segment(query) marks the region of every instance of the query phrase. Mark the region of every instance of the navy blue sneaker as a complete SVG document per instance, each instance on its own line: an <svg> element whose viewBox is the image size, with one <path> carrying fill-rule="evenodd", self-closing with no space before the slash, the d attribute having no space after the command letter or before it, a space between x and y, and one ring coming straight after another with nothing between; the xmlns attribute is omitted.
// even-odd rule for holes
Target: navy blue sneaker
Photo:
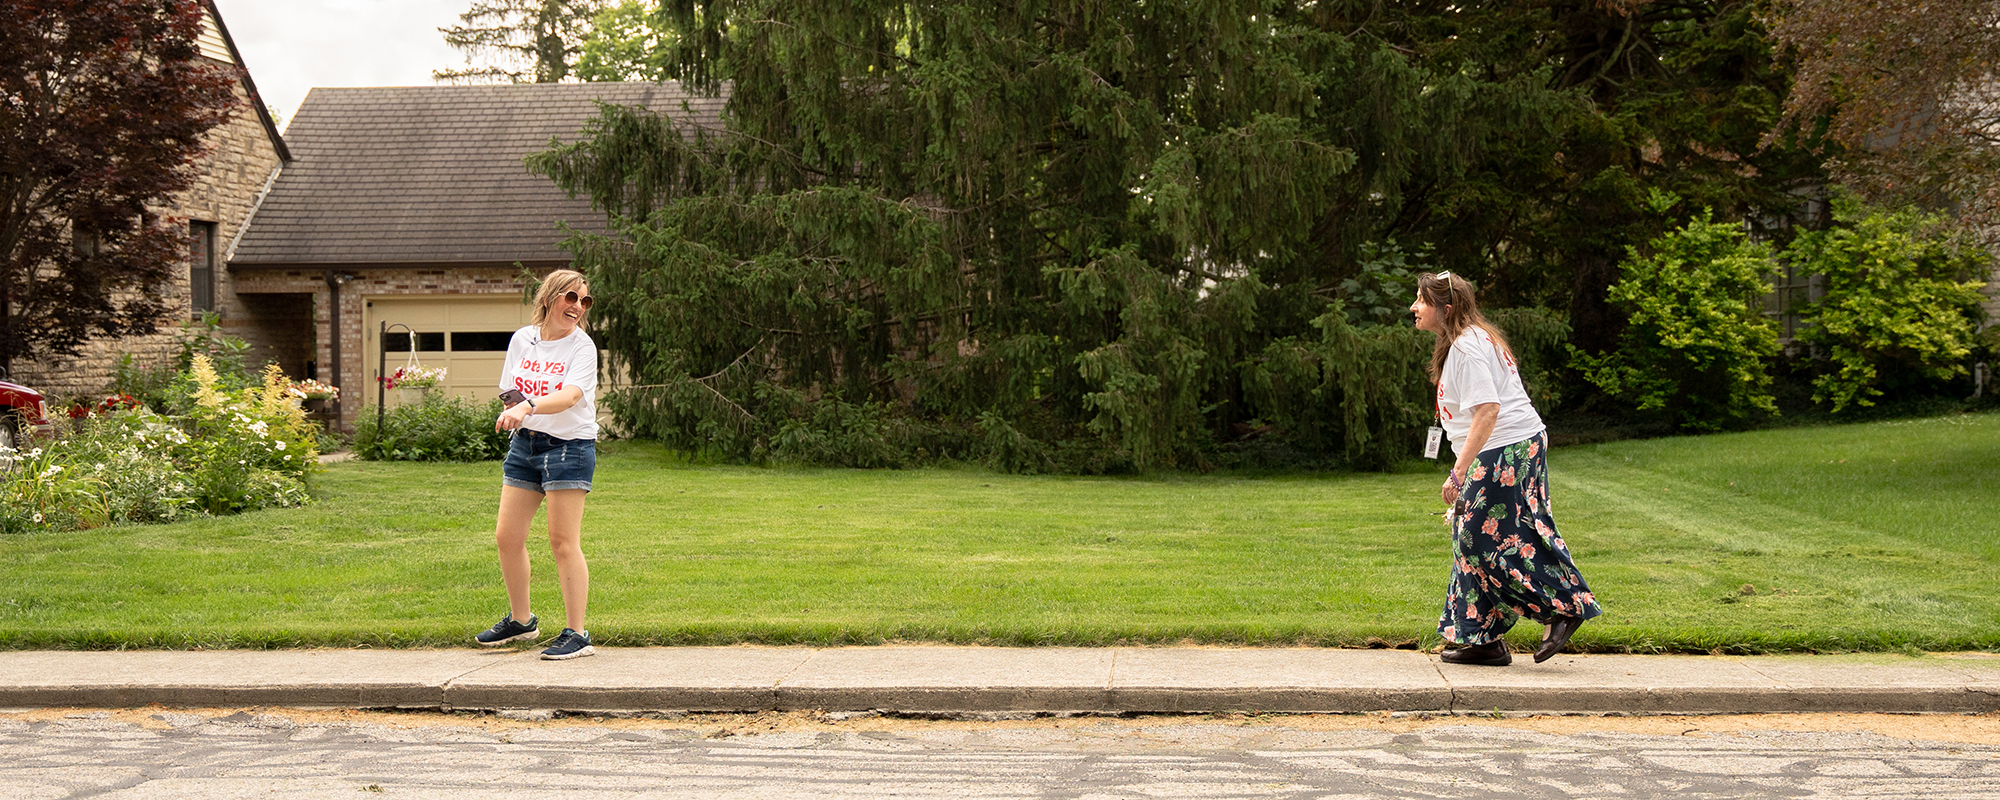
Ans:
<svg viewBox="0 0 2000 800"><path fill-rule="evenodd" d="M494 646L525 639L531 639L539 637L538 618L533 614L525 624L514 621L509 613L488 630L475 635L475 641L484 646Z"/></svg>
<svg viewBox="0 0 2000 800"><path fill-rule="evenodd" d="M593 655L595 652L588 631L577 631L565 627L552 645L543 651L541 657L545 660L564 660Z"/></svg>

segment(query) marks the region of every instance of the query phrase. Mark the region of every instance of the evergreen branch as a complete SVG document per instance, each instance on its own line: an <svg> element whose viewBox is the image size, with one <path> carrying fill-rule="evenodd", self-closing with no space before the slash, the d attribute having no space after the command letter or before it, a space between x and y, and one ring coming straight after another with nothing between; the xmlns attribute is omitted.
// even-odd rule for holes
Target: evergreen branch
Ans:
<svg viewBox="0 0 2000 800"><path fill-rule="evenodd" d="M695 381L695 385L699 386L713 394L724 403L735 409L740 414L744 417L753 422L757 420L756 416L739 405L722 393L705 383L699 381Z"/></svg>
<svg viewBox="0 0 2000 800"><path fill-rule="evenodd" d="M857 52L886 57L903 63L913 68L918 67L918 63L912 59L890 52L885 52L852 44L837 38L828 37L828 39L838 45ZM766 18L767 19L751 20L746 24L770 24L782 26L797 31L799 26L779 20Z"/></svg>
<svg viewBox="0 0 2000 800"><path fill-rule="evenodd" d="M710 375L694 379L697 382L706 382L722 375L740 363L764 344L765 338L761 336L758 341L729 364Z"/></svg>

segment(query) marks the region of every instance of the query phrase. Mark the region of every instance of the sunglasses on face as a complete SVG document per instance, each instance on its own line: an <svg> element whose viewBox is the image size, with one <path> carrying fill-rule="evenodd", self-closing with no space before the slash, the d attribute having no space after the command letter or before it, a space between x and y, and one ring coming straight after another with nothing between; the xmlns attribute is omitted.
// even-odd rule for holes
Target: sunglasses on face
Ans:
<svg viewBox="0 0 2000 800"><path fill-rule="evenodd" d="M559 295L557 299L565 301L571 304L577 304L586 310L590 309L593 303L593 296L586 295L580 296L576 291L572 290Z"/></svg>

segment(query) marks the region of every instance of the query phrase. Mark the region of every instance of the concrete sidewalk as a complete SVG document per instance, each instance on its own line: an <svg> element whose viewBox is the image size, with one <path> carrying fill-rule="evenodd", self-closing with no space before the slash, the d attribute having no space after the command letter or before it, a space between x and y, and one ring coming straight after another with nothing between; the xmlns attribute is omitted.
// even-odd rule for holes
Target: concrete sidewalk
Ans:
<svg viewBox="0 0 2000 800"><path fill-rule="evenodd" d="M1987 712L2000 710L2000 656L1986 654L1797 656L1560 656L1538 666L1522 653L1511 668L1444 665L1436 656L1414 651L1211 647L1045 648L897 646L825 648L740 646L664 648L600 648L597 656L563 662L543 661L530 649L60 652L0 652L0 707L79 707L284 705L377 708L750 711L797 710L1136 712L1631 712L1664 713L1853 712Z"/></svg>

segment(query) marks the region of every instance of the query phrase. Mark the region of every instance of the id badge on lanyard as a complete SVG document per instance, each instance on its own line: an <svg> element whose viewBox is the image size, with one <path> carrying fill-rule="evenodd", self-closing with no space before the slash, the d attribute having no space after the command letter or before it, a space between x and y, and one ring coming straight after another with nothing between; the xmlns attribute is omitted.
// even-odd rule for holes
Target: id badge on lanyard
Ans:
<svg viewBox="0 0 2000 800"><path fill-rule="evenodd" d="M1439 457L1440 447L1444 432L1442 428L1434 425L1429 428L1427 439L1424 450L1424 457L1428 459L1435 459Z"/></svg>

